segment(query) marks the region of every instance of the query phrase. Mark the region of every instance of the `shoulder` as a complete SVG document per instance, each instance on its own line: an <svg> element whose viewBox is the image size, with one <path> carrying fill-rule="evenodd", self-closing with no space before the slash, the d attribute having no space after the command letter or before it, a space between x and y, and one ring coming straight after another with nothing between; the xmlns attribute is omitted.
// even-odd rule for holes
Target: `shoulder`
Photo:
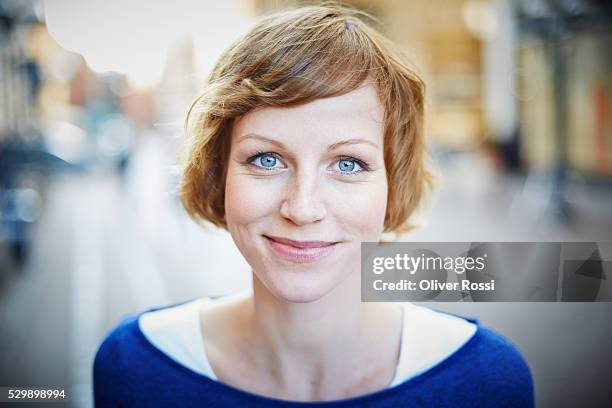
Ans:
<svg viewBox="0 0 612 408"><path fill-rule="evenodd" d="M455 337L456 344L460 344L456 354L449 357L459 357L470 356L480 369L492 364L507 371L518 372L522 374L529 374L529 369L526 361L517 347L509 339L492 329L481 324L478 319L456 315L452 313L440 311L421 306L416 307L421 310L417 313L412 312L412 317L418 317L415 328L419 328L423 332L429 333L427 343L443 341L432 337Z"/></svg>
<svg viewBox="0 0 612 408"><path fill-rule="evenodd" d="M488 327L481 325L478 319L465 317L419 305L408 305L412 322L410 326L413 333L419 333L411 343L413 354L410 361L426 361L427 356L435 357L440 350L452 351L443 358L429 358L430 363L421 366L429 369L415 383L420 383L427 377L427 388L443 395L458 397L478 401L476 405L499 406L533 406L534 402L533 382L529 366L520 351L509 339Z"/></svg>
<svg viewBox="0 0 612 408"><path fill-rule="evenodd" d="M130 363L133 356L133 350L138 349L137 322L137 316L133 315L125 318L108 334L99 347L94 358L93 371L93 376L94 398L97 406L110 406L121 400L125 393L124 386L129 375L129 371L132 366Z"/></svg>
<svg viewBox="0 0 612 408"><path fill-rule="evenodd" d="M124 363L129 355L129 350L137 345L138 315L131 315L126 317L115 327L111 331L105 338L98 349L94 361L94 367L101 367L106 365L111 362L115 364Z"/></svg>
<svg viewBox="0 0 612 408"><path fill-rule="evenodd" d="M109 333L104 339L97 351L94 363L94 368L103 368L111 365L116 370L122 367L134 367L131 364L136 358L152 351L151 345L146 339L142 331L141 322L142 318L150 315L162 317L162 319L152 319L151 322L156 324L151 325L150 330L154 330L158 328L157 326L165 326L168 322L174 319L164 318L173 314L175 310L181 310L180 306L190 303L192 301L188 301L152 308L137 313L128 315L121 320Z"/></svg>
<svg viewBox="0 0 612 408"><path fill-rule="evenodd" d="M512 374L516 377L530 378L530 371L527 362L517 347L508 339L490 328L483 326L479 326L476 345L478 352L479 363L488 365L495 364L500 370L490 370L492 376L500 371L504 374Z"/></svg>
<svg viewBox="0 0 612 408"><path fill-rule="evenodd" d="M95 355L93 366L93 377L94 397L97 405L105 406L113 404L105 398L113 398L114 402L121 400L123 395L130 395L135 391L134 387L145 387L153 372L159 373L164 371L168 363L145 337L139 325L139 317L148 312L169 308L176 305L170 305L162 307L152 308L139 313L129 315L125 317L109 332L100 345Z"/></svg>
<svg viewBox="0 0 612 408"><path fill-rule="evenodd" d="M492 398L497 406L513 406L532 407L534 403L534 393L532 376L527 362L517 347L508 339L490 328L479 325L474 337L465 346L463 352L460 356L462 379L470 384L464 384L476 392L475 394L487 399L490 403Z"/></svg>
<svg viewBox="0 0 612 408"><path fill-rule="evenodd" d="M143 358L148 357L156 360L159 354L146 335L153 334L160 338L169 333L174 333L174 329L183 325L187 322L193 323L191 317L194 307L200 304L195 301L205 299L191 299L189 300L162 306L154 307L124 317L109 333L104 339L98 349L94 361L94 369L102 370L107 368L115 371L131 369L143 364Z"/></svg>
<svg viewBox="0 0 612 408"><path fill-rule="evenodd" d="M93 367L94 383L102 385L124 378L133 371L138 369L146 361L145 357L152 352L150 348L145 340L139 327L138 319L141 314L133 314L125 317L119 324L114 327L101 343L95 355Z"/></svg>

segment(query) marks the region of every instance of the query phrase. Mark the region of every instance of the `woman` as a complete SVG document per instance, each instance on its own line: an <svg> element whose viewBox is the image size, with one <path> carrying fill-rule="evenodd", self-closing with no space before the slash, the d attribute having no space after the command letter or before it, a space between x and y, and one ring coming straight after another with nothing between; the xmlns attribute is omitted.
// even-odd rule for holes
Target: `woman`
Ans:
<svg viewBox="0 0 612 408"><path fill-rule="evenodd" d="M181 193L185 208L196 219L227 229L253 271L253 292L214 300L205 298L151 310L124 320L107 338L97 353L94 369L95 400L99 406L302 406L305 401L328 406L532 406L533 402L532 380L525 362L512 345L477 322L409 304L361 303L360 298L360 243L379 240L383 232L407 231L409 218L432 182L424 164L425 148L422 129L423 84L380 34L357 17L356 12L336 6L302 8L269 16L226 51L212 73L204 94L194 102L187 120L189 141L185 150Z"/></svg>

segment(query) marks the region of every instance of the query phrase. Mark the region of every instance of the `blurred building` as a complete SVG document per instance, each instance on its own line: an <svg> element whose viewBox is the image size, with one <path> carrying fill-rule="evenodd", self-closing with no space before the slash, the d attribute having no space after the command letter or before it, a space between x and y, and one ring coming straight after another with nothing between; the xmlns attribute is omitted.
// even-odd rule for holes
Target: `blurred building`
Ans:
<svg viewBox="0 0 612 408"><path fill-rule="evenodd" d="M520 108L520 126L526 162L533 168L547 168L562 165L587 175L598 176L612 176L612 126L610 122L612 86L612 6L608 2L592 1L527 2L523 0L516 9L519 38L517 47L518 61L516 71L520 79L517 95Z"/></svg>

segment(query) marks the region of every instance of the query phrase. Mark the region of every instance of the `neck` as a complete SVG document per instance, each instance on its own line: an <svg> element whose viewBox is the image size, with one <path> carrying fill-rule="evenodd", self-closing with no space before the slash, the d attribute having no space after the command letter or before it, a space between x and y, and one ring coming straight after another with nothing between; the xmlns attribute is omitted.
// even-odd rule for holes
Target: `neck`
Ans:
<svg viewBox="0 0 612 408"><path fill-rule="evenodd" d="M354 289L355 282L348 280L323 297L313 302L301 303L292 302L276 297L254 276L253 281L253 295L254 303L252 321L256 331L266 343L278 351L285 351L294 356L307 355L310 362L317 358L325 360L330 352L337 353L336 347L346 349L348 341L352 339L363 330L365 308L361 301L359 288Z"/></svg>
<svg viewBox="0 0 612 408"><path fill-rule="evenodd" d="M389 313L390 307L373 303L361 303L359 274L355 274L325 296L313 302L303 303L290 302L275 296L253 275L253 299L247 313L246 324L249 336L257 353L253 359L258 366L265 367L272 381L280 385L292 399L317 400L343 389L348 396L352 393L351 388L358 384L361 388L363 382L372 382L372 378L365 378L366 367L379 366L380 347L388 347L383 355L391 355L390 365L394 368L399 352L399 336L401 324L396 315ZM373 383L373 388L380 388L380 384ZM388 340L381 341L382 336L388 336ZM385 383L388 379L376 379Z"/></svg>

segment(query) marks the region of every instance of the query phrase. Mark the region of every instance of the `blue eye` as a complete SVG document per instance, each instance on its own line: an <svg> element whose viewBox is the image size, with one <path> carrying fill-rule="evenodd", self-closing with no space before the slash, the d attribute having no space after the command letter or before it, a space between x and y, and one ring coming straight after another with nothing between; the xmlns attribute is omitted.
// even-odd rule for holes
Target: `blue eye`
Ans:
<svg viewBox="0 0 612 408"><path fill-rule="evenodd" d="M266 169L273 169L277 168L276 166L279 162L278 158L271 154L267 153L260 153L250 159L250 163L251 163L258 167Z"/></svg>
<svg viewBox="0 0 612 408"><path fill-rule="evenodd" d="M353 159L345 158L347 159L342 159L336 162L338 171L342 173L357 173L365 169L357 160Z"/></svg>

